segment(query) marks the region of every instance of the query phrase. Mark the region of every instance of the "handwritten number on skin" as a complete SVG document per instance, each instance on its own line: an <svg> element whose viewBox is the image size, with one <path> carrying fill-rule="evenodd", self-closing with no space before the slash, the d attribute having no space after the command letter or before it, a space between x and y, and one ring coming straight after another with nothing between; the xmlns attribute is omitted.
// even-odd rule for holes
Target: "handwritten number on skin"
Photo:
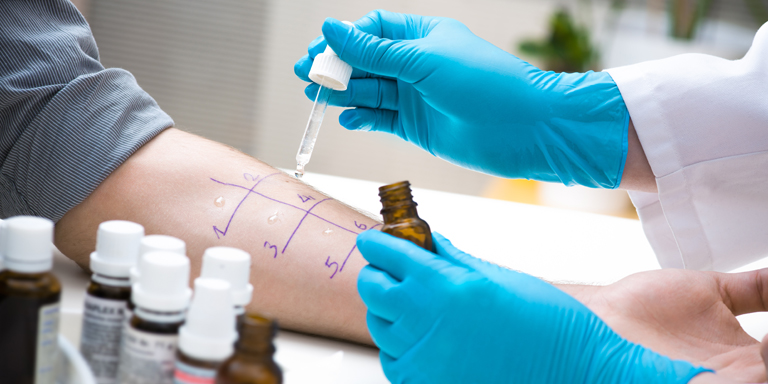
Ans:
<svg viewBox="0 0 768 384"><path fill-rule="evenodd" d="M259 175L257 175L255 176L249 173L244 173L243 176L245 180L252 181L256 181L259 177Z"/></svg>
<svg viewBox="0 0 768 384"><path fill-rule="evenodd" d="M311 196L298 194L296 195L301 199L302 203L305 203L310 200L315 200L315 198Z"/></svg>
<svg viewBox="0 0 768 384"><path fill-rule="evenodd" d="M354 221L356 227L361 230L366 230L367 228L367 226L366 225L362 223L358 224L356 220L355 223Z"/></svg>
<svg viewBox="0 0 768 384"><path fill-rule="evenodd" d="M276 258L278 250L276 245L273 245L271 244L267 241L265 241L264 246L264 248L268 248L272 249L274 253L273 258Z"/></svg>
<svg viewBox="0 0 768 384"><path fill-rule="evenodd" d="M330 279L334 279L333 278L338 271L339 267L338 263L337 262L333 262L329 263L330 259L330 256L329 255L325 263L326 267L331 268L333 265L334 269L333 273L330 277Z"/></svg>

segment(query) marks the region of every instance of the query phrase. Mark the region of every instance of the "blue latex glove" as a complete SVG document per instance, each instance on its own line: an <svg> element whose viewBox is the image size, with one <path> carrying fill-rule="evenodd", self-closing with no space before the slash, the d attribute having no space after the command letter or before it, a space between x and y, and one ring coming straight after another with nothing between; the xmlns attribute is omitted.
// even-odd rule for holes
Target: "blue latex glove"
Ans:
<svg viewBox="0 0 768 384"><path fill-rule="evenodd" d="M357 108L341 113L340 124L349 129L381 131L395 134L437 156L464 167L503 177L532 179L615 189L620 183L627 151L627 134L629 115L619 91L609 74L592 72L571 74L544 72L476 36L460 22L450 19L374 11L354 23L355 29L329 17L322 26L323 36L310 43L309 54L297 62L294 69L298 76L307 81L313 58L324 50L327 42L340 57L354 68L347 92L332 92L331 105ZM311 84L305 90L311 100L317 95L318 84Z"/></svg>
<svg viewBox="0 0 768 384"><path fill-rule="evenodd" d="M365 231L357 237L357 247L370 264L362 269L358 278L358 290L368 308L367 321L370 334L381 351L380 356L384 373L392 383L607 383L686 383L697 374L708 370L695 367L685 361L675 361L622 338L586 307L568 295L542 280L479 260L457 249L438 233L433 236L437 254L426 251L410 242L376 231Z"/></svg>

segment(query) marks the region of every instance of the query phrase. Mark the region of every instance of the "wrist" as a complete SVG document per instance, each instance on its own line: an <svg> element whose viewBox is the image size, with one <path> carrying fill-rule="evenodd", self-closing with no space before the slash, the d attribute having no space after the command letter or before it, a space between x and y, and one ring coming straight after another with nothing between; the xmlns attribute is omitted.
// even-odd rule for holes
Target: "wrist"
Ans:
<svg viewBox="0 0 768 384"><path fill-rule="evenodd" d="M533 85L544 91L545 102L550 106L542 116L547 129L538 133L539 142L551 144L544 149L551 170L558 180L567 185L581 185L594 188L615 189L620 185L627 157L629 114L619 89L607 72L590 72L584 73L562 73L556 74L549 72L543 75L535 75Z"/></svg>

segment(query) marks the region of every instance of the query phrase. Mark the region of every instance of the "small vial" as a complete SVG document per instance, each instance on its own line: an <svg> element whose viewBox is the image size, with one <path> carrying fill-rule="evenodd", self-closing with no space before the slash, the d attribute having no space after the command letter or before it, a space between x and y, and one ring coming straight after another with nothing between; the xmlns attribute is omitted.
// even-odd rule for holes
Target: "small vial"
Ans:
<svg viewBox="0 0 768 384"><path fill-rule="evenodd" d="M409 181L403 181L396 183L379 187L379 194L382 205L381 213L384 221L381 231L392 235L396 237L408 240L429 251L434 251L431 232L428 223L419 217L416 209L417 203L413 201Z"/></svg>
<svg viewBox="0 0 768 384"><path fill-rule="evenodd" d="M116 384L121 340L131 294L129 275L130 270L135 264L139 254L140 243L145 231L141 225L127 221L115 220L101 223L98 227L96 249L90 256L90 268L93 273L86 293L80 344L80 350L99 384Z"/></svg>
<svg viewBox="0 0 768 384"><path fill-rule="evenodd" d="M225 361L218 370L215 383L220 384L281 384L283 380L282 373L279 367L274 361L275 348L273 342L277 328L276 322L257 314L247 313L238 325L239 338L235 346L235 354Z"/></svg>
<svg viewBox="0 0 768 384"><path fill-rule="evenodd" d="M245 307L251 302L253 291L253 286L249 282L251 262L250 254L242 250L236 248L219 246L209 248L204 252L200 278L211 278L225 280L231 284L232 302L234 306L235 316L239 318L243 316L245 312Z"/></svg>
<svg viewBox="0 0 768 384"><path fill-rule="evenodd" d="M235 317L232 303L231 284L224 280L201 277L195 280L194 296L184 325L180 328L178 350L176 355L175 376L175 384L191 384L214 383L217 368L233 353L233 345L237 338L235 326Z"/></svg>
<svg viewBox="0 0 768 384"><path fill-rule="evenodd" d="M61 286L56 277L50 272L53 262L53 222L47 219L28 216L17 216L5 220L6 228L3 232L5 248L5 270L0 273L0 379L3 383L26 384L52 384L56 382L55 368L58 358L58 330L59 322Z"/></svg>
<svg viewBox="0 0 768 384"><path fill-rule="evenodd" d="M132 300L136 306L134 313L124 331L118 372L118 383L123 384L173 384L176 351L178 343L178 331L185 318L185 311L188 306L192 292L188 285L190 269L189 259L185 256L169 252L148 252L143 258L139 282L133 285Z"/></svg>
<svg viewBox="0 0 768 384"><path fill-rule="evenodd" d="M137 260L137 264L130 269L130 276L131 284L137 283L140 274L141 264L141 257L149 252L160 251L175 253L182 255L186 255L186 246L184 241L175 237L164 235L147 235L142 238L140 248L140 258Z"/></svg>
<svg viewBox="0 0 768 384"><path fill-rule="evenodd" d="M186 255L186 246L184 241L172 236L162 235L147 235L142 238L140 246L139 257L135 265L130 270L130 279L131 285L139 282L140 272L143 261L143 256L148 253L158 251L175 253L182 255ZM135 309L135 305L132 300L129 300L126 315L126 322L130 320Z"/></svg>

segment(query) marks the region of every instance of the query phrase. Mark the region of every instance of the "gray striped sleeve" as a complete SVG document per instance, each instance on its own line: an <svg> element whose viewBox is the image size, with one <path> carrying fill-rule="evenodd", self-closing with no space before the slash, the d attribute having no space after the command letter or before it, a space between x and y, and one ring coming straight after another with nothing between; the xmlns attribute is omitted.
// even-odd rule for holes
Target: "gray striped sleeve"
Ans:
<svg viewBox="0 0 768 384"><path fill-rule="evenodd" d="M163 130L173 125L171 118L161 110L153 99L140 88L131 74L123 69L106 69L99 63L97 48L88 24L68 0L0 0L0 162L0 216L5 217L22 214L46 217L57 221L69 210L81 202L113 171L145 143Z"/></svg>

